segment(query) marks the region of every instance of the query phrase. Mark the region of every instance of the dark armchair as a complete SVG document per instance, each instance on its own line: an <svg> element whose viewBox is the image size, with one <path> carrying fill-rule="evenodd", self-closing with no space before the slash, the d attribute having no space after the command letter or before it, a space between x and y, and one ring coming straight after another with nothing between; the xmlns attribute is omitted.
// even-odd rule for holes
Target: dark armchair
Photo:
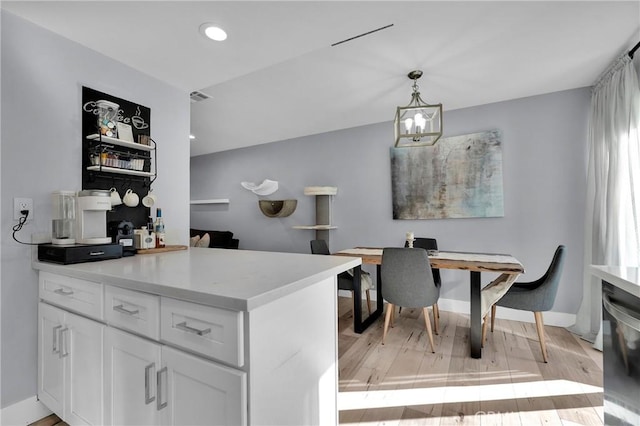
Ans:
<svg viewBox="0 0 640 426"><path fill-rule="evenodd" d="M491 331L493 332L497 305L514 309L532 311L535 317L536 326L544 362L546 363L548 358L545 340L544 326L542 312L551 310L555 300L561 276L566 253L566 249L563 244L557 247L550 265L545 274L540 278L532 282L515 283L500 300L493 305L491 311ZM483 336L486 335L486 320L483 325Z"/></svg>

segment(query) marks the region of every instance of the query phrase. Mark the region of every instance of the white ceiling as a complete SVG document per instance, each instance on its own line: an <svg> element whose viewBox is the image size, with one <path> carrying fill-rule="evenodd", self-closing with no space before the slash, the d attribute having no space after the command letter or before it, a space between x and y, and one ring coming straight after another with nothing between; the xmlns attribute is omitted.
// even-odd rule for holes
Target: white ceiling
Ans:
<svg viewBox="0 0 640 426"><path fill-rule="evenodd" d="M416 68L425 72L419 83L423 99L432 103L443 103L445 111L591 85L614 58L640 40L640 1L511 2L343 1L232 1L151 1L129 2L81 1L1 2L2 8L188 92L200 90L212 98L192 105L191 131L198 138L190 144L192 156L391 120L397 106L409 103L412 84L405 74ZM202 37L197 29L203 22L216 22L230 35L226 42L213 42ZM391 24L391 27L331 48L330 44Z"/></svg>

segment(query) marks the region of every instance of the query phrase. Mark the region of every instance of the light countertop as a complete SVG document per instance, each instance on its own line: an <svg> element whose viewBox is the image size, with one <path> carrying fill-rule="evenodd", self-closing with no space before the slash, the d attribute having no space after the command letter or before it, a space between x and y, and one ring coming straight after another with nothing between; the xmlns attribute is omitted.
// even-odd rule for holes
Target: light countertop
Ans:
<svg viewBox="0 0 640 426"><path fill-rule="evenodd" d="M117 259L71 265L61 265L47 262L33 261L33 268L39 270L174 298L234 310L249 311L298 290L361 264L360 258L312 255L304 254L204 248L192 248L182 251L139 255Z"/></svg>
<svg viewBox="0 0 640 426"><path fill-rule="evenodd" d="M640 297L640 268L636 267L623 267L615 266L593 265L592 264L591 269L592 274L613 285L637 297Z"/></svg>

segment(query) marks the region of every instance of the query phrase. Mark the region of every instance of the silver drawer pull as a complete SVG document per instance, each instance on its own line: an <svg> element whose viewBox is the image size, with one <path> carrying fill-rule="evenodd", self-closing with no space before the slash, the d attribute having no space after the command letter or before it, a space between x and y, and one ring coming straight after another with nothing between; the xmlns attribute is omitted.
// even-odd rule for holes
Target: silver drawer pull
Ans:
<svg viewBox="0 0 640 426"><path fill-rule="evenodd" d="M154 401L157 398L154 396L150 396L151 381L150 372L152 368L155 372L155 363L151 363L145 367L145 405L147 405Z"/></svg>
<svg viewBox="0 0 640 426"><path fill-rule="evenodd" d="M203 329L198 329L187 325L186 321L185 321L175 325L175 327L181 330L201 336L205 335L211 332L211 328Z"/></svg>
<svg viewBox="0 0 640 426"><path fill-rule="evenodd" d="M157 385L157 399L156 403L158 411L168 406L168 400L162 401L164 394L164 398L167 398L166 391L168 387L167 386L166 379L168 379L168 370L166 366L157 372L157 377L156 381ZM162 376L163 372L165 375L165 383L163 384L162 380Z"/></svg>
<svg viewBox="0 0 640 426"><path fill-rule="evenodd" d="M105 254L105 252L103 251L97 251L93 252L93 251L88 254L91 256L100 256Z"/></svg>
<svg viewBox="0 0 640 426"><path fill-rule="evenodd" d="M123 314L129 315L131 316L139 314L139 309L131 310L126 309L123 304L119 304L121 305L113 306L113 310L119 312Z"/></svg>
<svg viewBox="0 0 640 426"><path fill-rule="evenodd" d="M64 288L60 288L53 291L55 292L53 293L64 296L69 296L73 294L74 294L73 290L66 291Z"/></svg>
<svg viewBox="0 0 640 426"><path fill-rule="evenodd" d="M69 354L68 350L67 349L67 341L69 340L64 338L66 332L70 330L66 327L59 331L59 339L60 345L59 354L59 358L63 358L68 356Z"/></svg>
<svg viewBox="0 0 640 426"><path fill-rule="evenodd" d="M62 328L62 325L59 325L53 328L53 338L52 349L52 353L59 353L60 350L58 346L58 330Z"/></svg>

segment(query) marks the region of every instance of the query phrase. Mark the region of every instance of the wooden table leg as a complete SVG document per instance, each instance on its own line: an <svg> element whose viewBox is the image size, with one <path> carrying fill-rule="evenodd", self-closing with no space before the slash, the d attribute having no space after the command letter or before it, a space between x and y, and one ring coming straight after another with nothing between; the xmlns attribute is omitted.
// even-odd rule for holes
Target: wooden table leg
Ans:
<svg viewBox="0 0 640 426"><path fill-rule="evenodd" d="M470 349L472 358L481 358L482 354L481 342L481 330L482 326L481 309L481 273L478 271L471 271L470 274L471 285L470 294Z"/></svg>
<svg viewBox="0 0 640 426"><path fill-rule="evenodd" d="M362 333L362 320L361 291L361 266L359 265L353 268L353 303L354 325L354 331L357 333Z"/></svg>

